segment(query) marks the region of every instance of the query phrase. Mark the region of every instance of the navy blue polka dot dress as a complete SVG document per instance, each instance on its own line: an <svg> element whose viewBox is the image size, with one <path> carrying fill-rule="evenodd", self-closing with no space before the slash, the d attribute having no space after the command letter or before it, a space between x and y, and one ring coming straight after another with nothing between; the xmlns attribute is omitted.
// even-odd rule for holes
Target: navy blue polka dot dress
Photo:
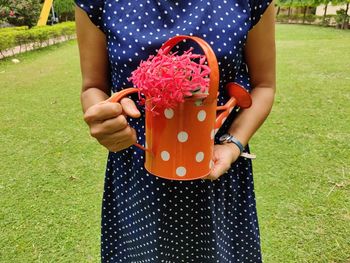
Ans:
<svg viewBox="0 0 350 263"><path fill-rule="evenodd" d="M228 172L213 182L204 180L180 181L162 179L148 173L144 167L144 152L133 146L120 152L109 154L106 172L102 214L101 252L102 262L144 263L151 262L177 263L182 262L188 263L261 262L260 242L253 184L251 161L240 157ZM194 35L205 39L212 47L219 61L220 75L220 88L219 104L224 104L228 98L224 90L225 84L234 81L240 83L250 91L249 75L243 54L244 47L248 32L258 21L270 2L265 0L192 0L187 1L169 0L142 0L138 1L126 0L76 0L76 4L86 12L93 23L106 34L111 76L111 88L113 92L132 85L127 79L140 62L152 54L168 39L176 35ZM137 130L139 143L144 144L144 117L137 119L130 119L130 125ZM217 134L217 138L226 131L236 115L234 110Z"/></svg>

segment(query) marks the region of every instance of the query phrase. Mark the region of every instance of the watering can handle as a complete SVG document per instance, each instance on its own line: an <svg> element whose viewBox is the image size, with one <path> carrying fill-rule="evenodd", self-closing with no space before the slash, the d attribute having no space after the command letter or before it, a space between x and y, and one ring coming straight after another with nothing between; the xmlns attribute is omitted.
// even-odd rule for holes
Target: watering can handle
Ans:
<svg viewBox="0 0 350 263"><path fill-rule="evenodd" d="M134 93L138 93L139 90L136 88L126 88L114 94L109 98L105 101L110 102L116 103L120 102L121 99L129 95ZM134 144L134 145L142 150L146 151L151 152L150 150L141 145L137 143Z"/></svg>
<svg viewBox="0 0 350 263"><path fill-rule="evenodd" d="M205 98L204 103L206 102L210 103L217 100L218 91L219 83L219 70L218 66L217 59L214 52L208 43L202 39L198 37L192 36L180 35L172 38L165 42L161 48L162 51L169 52L177 44L182 41L187 39L191 40L195 42L200 46L204 53L209 67L211 71L209 77L209 95ZM241 108L249 108L252 103L250 95L242 86L236 83L227 83L226 88L230 97L229 101L223 106L219 106L216 110L221 111L216 118L215 128L216 132L221 126L235 106L239 106Z"/></svg>
<svg viewBox="0 0 350 263"><path fill-rule="evenodd" d="M191 40L197 43L200 47L204 53L210 69L209 80L209 94L204 101L206 101L209 103L217 99L218 88L219 84L219 70L218 66L217 59L214 52L208 43L199 37L183 35L179 35L172 38L165 42L160 49L163 50L167 50L164 52L170 52L173 47L179 43L184 40Z"/></svg>

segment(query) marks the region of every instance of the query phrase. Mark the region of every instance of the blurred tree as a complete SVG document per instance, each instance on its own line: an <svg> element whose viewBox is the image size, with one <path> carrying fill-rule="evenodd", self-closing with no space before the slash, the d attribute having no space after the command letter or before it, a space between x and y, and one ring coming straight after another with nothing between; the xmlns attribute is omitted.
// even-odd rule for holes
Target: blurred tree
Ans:
<svg viewBox="0 0 350 263"><path fill-rule="evenodd" d="M334 5L345 5L345 9L340 9L342 10L337 11L337 22L340 23L340 28L343 29L348 29L349 27L349 23L350 17L348 14L350 6L350 0L333 0L332 3Z"/></svg>
<svg viewBox="0 0 350 263"><path fill-rule="evenodd" d="M71 20L74 18L74 0L54 0L54 9L58 16L60 21L64 21Z"/></svg>
<svg viewBox="0 0 350 263"><path fill-rule="evenodd" d="M37 21L40 14L40 10L41 6L40 4L40 0L0 0L0 18L3 22L7 22L13 25L17 26L21 26L25 25L31 27L35 25Z"/></svg>
<svg viewBox="0 0 350 263"><path fill-rule="evenodd" d="M276 0L276 4L278 8L283 7L288 8L288 17L290 17L292 8L295 7L303 8L303 24L305 21L306 15L309 7L316 7L322 4L324 4L325 5L323 17L323 23L325 22L327 11L328 6L331 1L329 0ZM347 3L349 7L349 4L350 0L333 0L332 3L334 5ZM277 14L278 16L279 10L279 9L278 9Z"/></svg>

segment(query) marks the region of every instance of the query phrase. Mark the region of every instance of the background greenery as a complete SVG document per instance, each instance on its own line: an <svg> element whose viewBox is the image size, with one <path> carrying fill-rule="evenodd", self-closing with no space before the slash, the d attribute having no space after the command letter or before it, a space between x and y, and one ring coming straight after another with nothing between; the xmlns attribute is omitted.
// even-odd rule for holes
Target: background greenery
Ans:
<svg viewBox="0 0 350 263"><path fill-rule="evenodd" d="M259 156L255 161L255 182L264 258L266 263L310 262L350 263L350 163L350 124L349 120L350 54L349 50L350 32L309 26L277 25L278 67L278 89L275 106L268 120L251 142L251 149ZM100 211L106 153L89 135L82 118L79 102L80 76L76 41L66 43L17 56L21 63L15 65L8 59L0 61L0 161L0 263L37 262L99 262Z"/></svg>
<svg viewBox="0 0 350 263"><path fill-rule="evenodd" d="M308 23L317 24L325 26L335 26L341 29L349 29L349 17L348 13L350 5L350 0L331 0L333 1L325 0L276 0L275 2L277 7L276 18L277 22L288 23ZM327 15L327 9L329 5L341 5L346 6L336 12L336 15ZM321 5L324 5L324 13L322 19L318 16L314 15L316 8ZM288 9L287 14L280 14L281 9Z"/></svg>
<svg viewBox="0 0 350 263"><path fill-rule="evenodd" d="M59 38L63 38L67 40L75 36L75 22L64 22L51 26L39 26L33 27L29 29L27 26L15 27L0 28L0 54L3 55L7 51L16 49L16 47L20 47L20 51L27 51L28 48L32 47L37 48L41 48L44 44L48 45L50 41L59 41Z"/></svg>
<svg viewBox="0 0 350 263"><path fill-rule="evenodd" d="M25 25L31 27L36 24L40 14L41 8L41 0L0 0L0 22L8 22L15 26L21 26Z"/></svg>
<svg viewBox="0 0 350 263"><path fill-rule="evenodd" d="M0 26L2 22L7 22L13 25L18 26L23 26L23 25L31 27L36 25L39 18L40 12L44 2L44 0L0 0ZM74 0L54 0L54 6L55 14L58 18L60 22L71 20L74 20ZM51 24L51 13L48 23Z"/></svg>

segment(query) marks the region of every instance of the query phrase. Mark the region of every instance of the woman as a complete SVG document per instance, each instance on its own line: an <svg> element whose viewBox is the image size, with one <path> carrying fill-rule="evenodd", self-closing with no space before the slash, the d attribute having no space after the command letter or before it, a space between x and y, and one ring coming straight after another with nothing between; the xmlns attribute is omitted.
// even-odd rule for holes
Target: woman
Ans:
<svg viewBox="0 0 350 263"><path fill-rule="evenodd" d="M107 165L103 200L101 250L102 262L261 262L259 233L254 194L251 161L240 156L243 146L248 150L247 143L269 114L273 103L275 88L275 64L274 13L273 4L265 0L171 1L167 0L115 1L76 0L76 22L83 80L81 98L85 120L93 137L110 151ZM239 83L251 92L253 103L251 107L230 116L218 133L216 140L224 134L232 134L232 141L214 145L214 166L207 180L181 181L170 181L148 174L143 166L143 152L131 145L137 142L144 145L144 112L130 98L125 98L119 103L104 102L112 93L131 85L127 80L140 61L152 54L168 39L178 34L199 36L211 45L218 58L220 70L220 91L219 104L223 104L228 98L223 89L226 83L234 81Z"/></svg>

